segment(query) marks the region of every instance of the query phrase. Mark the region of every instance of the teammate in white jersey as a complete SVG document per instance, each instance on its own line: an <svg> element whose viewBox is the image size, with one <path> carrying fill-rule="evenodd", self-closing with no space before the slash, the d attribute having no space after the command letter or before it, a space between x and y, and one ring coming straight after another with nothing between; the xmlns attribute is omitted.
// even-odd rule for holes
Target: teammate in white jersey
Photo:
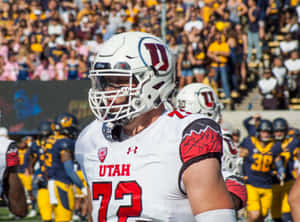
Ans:
<svg viewBox="0 0 300 222"><path fill-rule="evenodd" d="M196 114L191 115L177 110L168 113L163 104L175 86L175 63L167 46L162 40L150 34L137 32L129 32L116 35L102 45L92 65L90 76L92 87L89 92L89 100L90 106L97 119L87 126L81 133L76 143L75 152L76 158L83 170L89 187L93 221L106 222L129 221L179 221L191 222L236 221L232 201L228 192L221 174L220 163L222 151L222 140L220 127L215 121L204 116Z"/></svg>
<svg viewBox="0 0 300 222"><path fill-rule="evenodd" d="M222 105L219 101L217 96L213 89L209 86L205 84L199 83L194 83L187 85L178 92L175 102L177 107L183 109L188 112L195 113L200 113L213 119L218 122L222 122L223 149L222 162L222 173L228 190L231 194L231 196L234 202L234 207L237 211L242 208L246 205L247 195L245 186L241 176L241 171L242 159L239 155L239 151L235 146L232 140L232 128L229 123L222 121L222 114L221 116Z"/></svg>
<svg viewBox="0 0 300 222"><path fill-rule="evenodd" d="M8 204L9 209L13 214L17 216L22 217L26 216L27 212L27 208L25 192L22 184L17 175L17 168L19 164L18 150L15 142L7 138L8 132L6 128L0 126L0 195L5 199Z"/></svg>

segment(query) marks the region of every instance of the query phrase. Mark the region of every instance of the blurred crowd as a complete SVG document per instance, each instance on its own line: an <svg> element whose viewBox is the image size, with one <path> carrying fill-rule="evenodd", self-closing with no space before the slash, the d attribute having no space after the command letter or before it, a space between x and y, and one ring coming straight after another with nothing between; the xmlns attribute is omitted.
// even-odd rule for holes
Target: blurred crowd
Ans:
<svg viewBox="0 0 300 222"><path fill-rule="evenodd" d="M289 98L300 97L300 77L299 44L300 0L182 0L166 1L166 27L164 36L161 31L163 3L158 0L66 0L62 1L48 0L0 0L0 80L6 81L27 80L31 79L45 81L50 80L87 79L89 65L96 53L98 46L115 34L127 31L142 31L165 37L177 61L177 67L178 89L192 82L202 82L211 85L223 100L230 103L232 99L238 98L243 91L247 90L249 74L253 69L257 71L260 67L264 74L259 77L258 86L264 100L263 105L265 109L288 109Z"/></svg>

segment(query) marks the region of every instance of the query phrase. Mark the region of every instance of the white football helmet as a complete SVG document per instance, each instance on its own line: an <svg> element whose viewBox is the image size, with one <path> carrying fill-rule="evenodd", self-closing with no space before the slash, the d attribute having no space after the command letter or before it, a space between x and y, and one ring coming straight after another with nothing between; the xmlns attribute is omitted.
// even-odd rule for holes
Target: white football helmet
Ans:
<svg viewBox="0 0 300 222"><path fill-rule="evenodd" d="M92 64L89 76L91 80L92 86L89 91L89 104L92 111L97 118L105 122L116 122L120 124L130 121L139 115L159 106L161 103L165 102L175 86L175 63L172 54L165 43L160 39L150 34L139 32L126 32L114 36L103 44L99 49L97 54ZM127 104L115 104L116 98L127 96ZM122 85L115 84L111 82L113 77L116 84L119 80L127 83Z"/></svg>
<svg viewBox="0 0 300 222"><path fill-rule="evenodd" d="M218 122L220 121L221 117L221 111L223 107L213 89L209 86L205 84L201 83L193 83L187 85L181 89L178 93L176 97L176 107L192 113L200 113L206 115L211 118Z"/></svg>

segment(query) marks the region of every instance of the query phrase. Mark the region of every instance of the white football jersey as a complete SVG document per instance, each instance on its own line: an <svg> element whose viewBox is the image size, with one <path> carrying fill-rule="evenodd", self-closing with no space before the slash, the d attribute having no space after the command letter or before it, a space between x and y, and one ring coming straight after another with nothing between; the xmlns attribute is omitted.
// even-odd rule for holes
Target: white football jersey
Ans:
<svg viewBox="0 0 300 222"><path fill-rule="evenodd" d="M171 221L190 222L195 221L181 178L183 171L192 163L210 157L221 158L222 139L219 125L212 120L198 114L190 114L180 111L173 111L162 115L154 122L140 133L121 142L111 142L105 139L102 133L102 124L99 120L95 120L82 131L76 143L75 150L75 155L82 168L90 188L93 207L92 216L94 221L108 222L127 221L162 221L167 222Z"/></svg>
<svg viewBox="0 0 300 222"><path fill-rule="evenodd" d="M6 168L6 156L8 147L13 141L3 136L0 136L0 196L2 193L2 187L3 175Z"/></svg>
<svg viewBox="0 0 300 222"><path fill-rule="evenodd" d="M242 176L242 169L243 159L240 157L239 150L237 147L230 138L223 136L223 146L222 165L222 173L225 180L226 180L226 176L224 175L231 175Z"/></svg>

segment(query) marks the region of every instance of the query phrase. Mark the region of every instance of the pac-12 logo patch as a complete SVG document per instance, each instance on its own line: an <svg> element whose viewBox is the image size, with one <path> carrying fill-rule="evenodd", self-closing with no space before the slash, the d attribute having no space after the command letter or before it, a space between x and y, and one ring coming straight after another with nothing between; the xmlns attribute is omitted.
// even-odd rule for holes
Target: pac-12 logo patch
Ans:
<svg viewBox="0 0 300 222"><path fill-rule="evenodd" d="M107 147L101 147L103 148L99 148L98 151L98 157L101 162L103 162L105 159L107 155Z"/></svg>

